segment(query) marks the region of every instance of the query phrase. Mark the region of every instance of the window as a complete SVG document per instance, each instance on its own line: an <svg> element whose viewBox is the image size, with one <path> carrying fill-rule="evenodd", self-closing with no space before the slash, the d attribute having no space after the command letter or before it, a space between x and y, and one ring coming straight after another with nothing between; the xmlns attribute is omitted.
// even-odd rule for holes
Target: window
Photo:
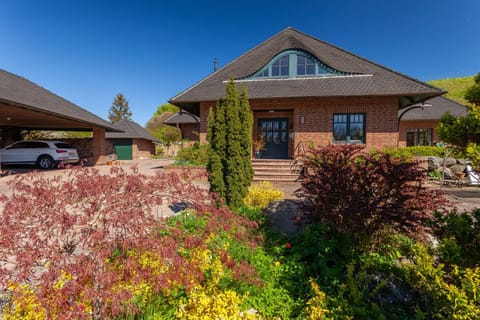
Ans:
<svg viewBox="0 0 480 320"><path fill-rule="evenodd" d="M285 55L287 56L282 56L278 58L274 62L271 67L272 71L272 77L285 76L289 76L289 55Z"/></svg>
<svg viewBox="0 0 480 320"><path fill-rule="evenodd" d="M417 129L407 129L407 146L431 146L432 144L433 130L432 128L421 129L423 128L419 128Z"/></svg>
<svg viewBox="0 0 480 320"><path fill-rule="evenodd" d="M292 78L310 76L337 76L352 75L352 73L348 73L336 70L326 65L307 52L302 50L287 50L278 54L274 57L262 68L251 75L246 77L245 79L256 78L270 78L285 77Z"/></svg>
<svg viewBox="0 0 480 320"><path fill-rule="evenodd" d="M297 74L298 76L309 75L315 75L315 65L314 61L313 61L307 57L299 55L297 55Z"/></svg>
<svg viewBox="0 0 480 320"><path fill-rule="evenodd" d="M361 113L349 114L334 114L333 125L333 138L334 142L339 143L365 143L365 114Z"/></svg>

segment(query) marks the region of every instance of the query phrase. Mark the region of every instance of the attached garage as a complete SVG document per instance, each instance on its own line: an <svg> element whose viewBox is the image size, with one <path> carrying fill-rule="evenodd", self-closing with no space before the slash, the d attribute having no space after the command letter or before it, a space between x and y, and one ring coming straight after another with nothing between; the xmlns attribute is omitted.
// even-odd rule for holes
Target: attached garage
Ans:
<svg viewBox="0 0 480 320"><path fill-rule="evenodd" d="M111 141L114 147L115 151L118 160L131 160L133 159L132 140L133 139L111 139Z"/></svg>

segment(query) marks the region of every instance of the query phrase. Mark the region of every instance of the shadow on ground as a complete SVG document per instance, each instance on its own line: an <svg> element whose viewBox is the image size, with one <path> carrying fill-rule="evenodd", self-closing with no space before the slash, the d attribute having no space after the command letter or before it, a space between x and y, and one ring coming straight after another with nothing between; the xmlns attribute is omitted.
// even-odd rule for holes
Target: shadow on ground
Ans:
<svg viewBox="0 0 480 320"><path fill-rule="evenodd" d="M268 216L268 221L269 225L280 232L291 235L297 234L300 229L300 225L297 221L297 217L298 207L300 203L300 200L286 199L284 200L276 201L271 203L264 211Z"/></svg>

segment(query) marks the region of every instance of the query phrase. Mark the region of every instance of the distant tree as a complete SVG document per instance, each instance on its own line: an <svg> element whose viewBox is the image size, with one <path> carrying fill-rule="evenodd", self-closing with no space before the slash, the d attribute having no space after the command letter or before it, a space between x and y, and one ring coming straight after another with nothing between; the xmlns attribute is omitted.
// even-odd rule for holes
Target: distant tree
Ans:
<svg viewBox="0 0 480 320"><path fill-rule="evenodd" d="M207 137L210 143L210 147L207 168L209 172L209 179L211 187L211 191L216 193L223 198L230 207L237 207L241 205L253 177L253 170L250 163L251 141L251 132L253 120L249 107L246 89L244 89L240 97L234 81L227 82L225 99L218 100L216 110L210 110Z"/></svg>
<svg viewBox="0 0 480 320"><path fill-rule="evenodd" d="M147 123L146 128L152 135L164 144L171 144L178 141L182 139L182 137L180 129L169 125L165 125L163 122L179 110L178 108L172 105L167 103L162 105L157 108L157 110L149 120Z"/></svg>
<svg viewBox="0 0 480 320"><path fill-rule="evenodd" d="M465 95L465 99L471 103L473 105L480 107L480 71L474 78L474 85L471 86L467 91Z"/></svg>
<svg viewBox="0 0 480 320"><path fill-rule="evenodd" d="M438 135L441 140L456 147L456 151L461 155L471 159L475 168L480 169L480 72L474 79L475 83L467 91L464 98L472 104L472 105L468 107L468 111L465 116L457 118L448 112L441 117L437 131Z"/></svg>
<svg viewBox="0 0 480 320"><path fill-rule="evenodd" d="M161 115L164 113L168 112L173 114L181 110L177 107L169 103L165 103L163 104L156 109L158 110L154 113L154 117L156 115Z"/></svg>
<svg viewBox="0 0 480 320"><path fill-rule="evenodd" d="M22 130L20 134L21 134L23 140L28 140L35 139L42 140L65 139L82 139L91 138L92 133L88 131L60 131L38 130Z"/></svg>
<svg viewBox="0 0 480 320"><path fill-rule="evenodd" d="M128 100L124 97L122 93L118 93L115 97L112 103L111 107L109 111L109 117L108 115L109 120L112 124L116 123L124 119L128 120L132 120L131 119L132 114L129 108Z"/></svg>

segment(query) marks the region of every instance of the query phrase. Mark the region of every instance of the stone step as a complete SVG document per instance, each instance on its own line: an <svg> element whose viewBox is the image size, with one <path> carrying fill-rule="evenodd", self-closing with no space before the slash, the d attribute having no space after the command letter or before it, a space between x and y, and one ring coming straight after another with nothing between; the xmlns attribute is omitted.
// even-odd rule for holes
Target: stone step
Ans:
<svg viewBox="0 0 480 320"><path fill-rule="evenodd" d="M279 182L287 182L292 183L301 181L301 179L298 175L285 176L259 175L255 175L252 180L258 182L262 181Z"/></svg>
<svg viewBox="0 0 480 320"><path fill-rule="evenodd" d="M260 170L277 171L294 171L299 170L303 167L296 165L278 166L260 165L262 166L255 165L252 167L256 170Z"/></svg>
<svg viewBox="0 0 480 320"><path fill-rule="evenodd" d="M286 171L280 170L254 170L255 175L268 175L291 176L298 176L299 174L299 172L293 172L290 170Z"/></svg>
<svg viewBox="0 0 480 320"><path fill-rule="evenodd" d="M299 182L301 179L302 166L301 163L295 162L292 160L278 160L260 159L252 160L252 164L254 171L254 181L260 181L283 182Z"/></svg>

